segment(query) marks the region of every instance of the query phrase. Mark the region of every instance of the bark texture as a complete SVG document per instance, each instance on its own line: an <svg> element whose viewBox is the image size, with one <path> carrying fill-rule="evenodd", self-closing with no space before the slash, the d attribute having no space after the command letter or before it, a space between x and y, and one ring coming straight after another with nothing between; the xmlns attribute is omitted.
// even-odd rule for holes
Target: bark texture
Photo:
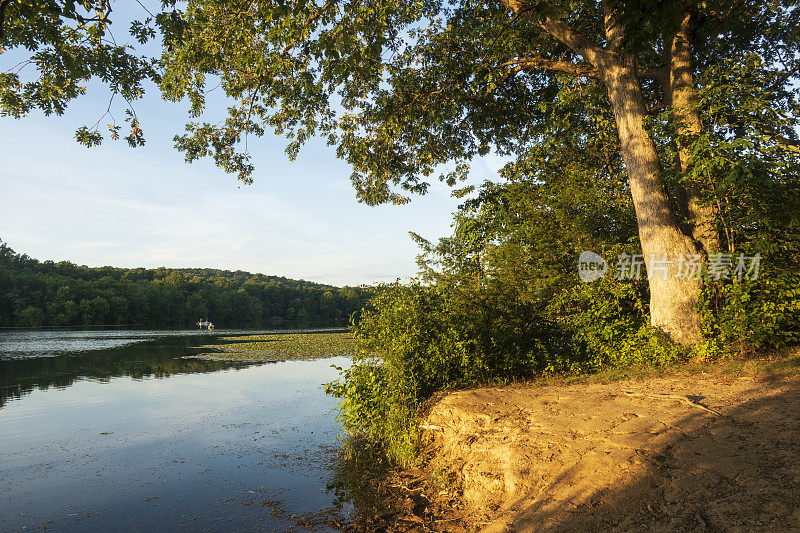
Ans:
<svg viewBox="0 0 800 533"><path fill-rule="evenodd" d="M640 240L648 274L651 323L663 329L676 341L683 344L693 344L699 340L701 323L697 308L703 282L698 279L684 279L678 276L677 266L679 258L697 254L697 249L692 239L680 230L662 182L663 172L653 140L643 125L647 112L634 59L626 56L622 51L625 27L616 20L607 3L605 9L605 27L607 48L601 56L600 67L612 106L619 136L622 156L627 171L636 213ZM666 269L656 268L654 261L665 261Z"/></svg>
<svg viewBox="0 0 800 533"><path fill-rule="evenodd" d="M688 212L692 228L692 236L709 253L719 250L719 235L716 225L717 214L714 205L705 201L702 197L700 185L689 177L691 152L690 148L691 140L701 133L702 127L693 75L692 56L692 41L696 15L688 9L682 14L679 28L671 40L669 58L668 97L678 120L678 155L687 195Z"/></svg>
<svg viewBox="0 0 800 533"><path fill-rule="evenodd" d="M619 54L611 53L604 58L602 69L614 113L621 145L621 154L626 166L635 208L642 250L649 275L651 324L663 328L677 343L692 344L698 340L700 333L700 318L696 308L702 287L702 281L678 278L677 259L698 253L691 239L680 231L661 181L662 171L654 143L643 125L646 111L635 66L632 61ZM672 262L665 271L655 267L652 262L666 259Z"/></svg>
<svg viewBox="0 0 800 533"><path fill-rule="evenodd" d="M601 46L575 31L567 24L538 11L537 5L518 0L498 0L501 4L518 16L529 19L554 38L574 51L587 65L573 65L571 69L552 68L562 72L571 70L573 74L596 76L604 81L612 105L621 145L621 154L627 170L637 218L640 239L649 280L651 324L665 330L677 343L694 344L700 339L700 316L697 308L702 288L702 280L678 278L677 265L679 258L698 254L698 249L691 237L681 231L662 183L663 173L654 143L644 126L646 111L635 60L622 53L625 29L619 22L608 2L604 2L606 46ZM699 132L700 120L695 107L689 40L678 39L674 69L670 64L670 79L663 82L681 103L682 109L686 110L688 121ZM702 220L708 220L702 205L690 196L690 207ZM533 66L547 69L548 65L540 61ZM689 155L687 150L681 160L688 165ZM654 261L671 261L655 267ZM704 222L699 231L707 231Z"/></svg>

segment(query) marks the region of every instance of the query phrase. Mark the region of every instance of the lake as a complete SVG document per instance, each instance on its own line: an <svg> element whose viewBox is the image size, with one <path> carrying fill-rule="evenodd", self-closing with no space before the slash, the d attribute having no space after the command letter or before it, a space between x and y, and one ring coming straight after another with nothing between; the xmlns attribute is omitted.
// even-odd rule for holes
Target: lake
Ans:
<svg viewBox="0 0 800 533"><path fill-rule="evenodd" d="M195 331L0 332L0 531L32 530L43 526L58 531L108 530L133 531L189 529L210 531L257 530L327 531L352 510L347 497L335 479L340 429L335 417L336 401L324 394L322 384L339 376L330 365L347 366L350 359L342 357L250 365L180 358L204 344L214 344L217 336L255 333L219 330L212 333Z"/></svg>

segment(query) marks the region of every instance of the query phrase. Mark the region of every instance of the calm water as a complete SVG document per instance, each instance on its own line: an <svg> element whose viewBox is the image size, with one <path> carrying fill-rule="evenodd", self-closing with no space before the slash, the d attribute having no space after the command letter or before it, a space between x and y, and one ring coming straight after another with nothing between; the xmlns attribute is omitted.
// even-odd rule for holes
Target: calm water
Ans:
<svg viewBox="0 0 800 533"><path fill-rule="evenodd" d="M226 363L176 359L228 332L218 331L211 336L197 332L29 332L0 333L0 531L31 530L45 525L52 530L170 531L175 530L330 530L319 518L333 514L346 515L350 508L335 482L336 446L340 430L332 411L336 401L325 396L321 384L338 376L330 364L348 365L348 359L339 358L245 366Z"/></svg>

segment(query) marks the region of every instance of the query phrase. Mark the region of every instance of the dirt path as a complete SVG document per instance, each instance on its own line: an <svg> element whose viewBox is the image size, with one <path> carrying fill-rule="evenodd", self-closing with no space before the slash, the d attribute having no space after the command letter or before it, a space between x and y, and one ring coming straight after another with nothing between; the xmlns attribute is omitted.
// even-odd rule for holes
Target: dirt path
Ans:
<svg viewBox="0 0 800 533"><path fill-rule="evenodd" d="M427 468L429 476L448 481L433 499L441 507L461 506L462 527L487 531L655 531L800 531L800 376L771 378L700 375L617 381L611 383L480 389L449 393L435 404L423 423L433 456ZM425 529L453 530L443 522L425 525Z"/></svg>

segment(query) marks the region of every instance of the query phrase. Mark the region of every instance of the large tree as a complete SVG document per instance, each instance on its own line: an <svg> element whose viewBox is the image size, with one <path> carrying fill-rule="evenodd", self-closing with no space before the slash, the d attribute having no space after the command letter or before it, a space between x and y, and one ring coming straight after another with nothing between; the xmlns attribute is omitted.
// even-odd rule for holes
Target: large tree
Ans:
<svg viewBox="0 0 800 533"><path fill-rule="evenodd" d="M714 252L734 244L723 240L719 182L727 177L714 174L726 167L712 149L740 138L758 138L761 148L780 154L796 148L797 105L790 87L798 80L800 11L788 0L685 1L669 2L652 0L422 1L418 2L194 0L182 3L166 0L159 15L134 27L135 34L144 38L158 28L163 38L160 78L163 95L174 100L189 98L193 120L175 143L189 161L206 156L247 182L253 177L246 139L271 129L290 138L288 153L293 157L306 139L322 135L354 169L352 180L360 199L370 204L408 201L407 193L425 193L431 175L453 184L467 175L471 159L493 152L512 157L523 156L547 134L553 121L612 121L619 150L608 159L622 158L636 213L639 237L645 260L679 257ZM692 343L699 337L700 321L696 308L703 281L678 278L674 264L668 277L650 276L650 319L680 342ZM710 109L702 91L737 84L736 74L746 71L761 83L758 99L771 112L761 119ZM215 124L202 120L207 89L218 82L232 102L226 119ZM605 93L603 104L590 97L567 117L552 102L568 84L587 94ZM20 15L28 2L2 1L6 13L18 13L9 35L27 23ZM725 155L748 157L746 144Z"/></svg>
<svg viewBox="0 0 800 533"><path fill-rule="evenodd" d="M712 177L695 170L694 151L704 132L719 125L703 125L695 75L698 71L756 54L770 83L765 97L779 102L798 68L797 12L792 2L773 0L765 2L558 1L366 2L243 2L198 0L189 2L166 45L163 89L170 98L189 97L199 115L207 76L219 77L228 95L239 102L223 125L193 123L177 143L190 159L209 155L247 180L252 170L246 155L231 148L235 143L270 126L292 138L290 154L308 137L322 133L354 167L353 182L362 200L371 203L408 200L400 191L422 192L428 187L424 179L446 163L454 167L441 178L451 182L465 175L469 159L493 151L518 157L539 139L555 108L549 104L569 77L606 91L637 216L640 243L646 262L666 258L675 262L668 276L650 276L650 319L680 342L691 343L698 338L701 323L696 309L703 280L678 278L675 270L678 258L718 251L720 241ZM671 106L674 162L660 155L647 119L659 106ZM796 137L789 120L767 121L762 133L778 145L792 145ZM677 177L680 193L671 197L665 186L670 176ZM596 116L588 107L572 119L585 120Z"/></svg>

